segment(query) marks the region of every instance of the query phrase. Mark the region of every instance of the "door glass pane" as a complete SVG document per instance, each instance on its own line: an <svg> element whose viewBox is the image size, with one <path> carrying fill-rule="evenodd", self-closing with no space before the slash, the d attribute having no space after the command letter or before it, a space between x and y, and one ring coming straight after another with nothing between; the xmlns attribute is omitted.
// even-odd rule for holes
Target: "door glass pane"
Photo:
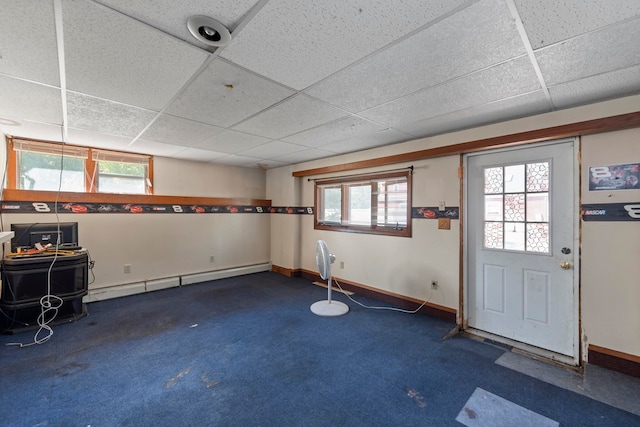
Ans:
<svg viewBox="0 0 640 427"><path fill-rule="evenodd" d="M527 196L527 222L549 222L549 193L528 193Z"/></svg>
<svg viewBox="0 0 640 427"><path fill-rule="evenodd" d="M525 217L525 198L523 193L518 193L516 194L505 194L504 199L504 217L505 221L524 221Z"/></svg>
<svg viewBox="0 0 640 427"><path fill-rule="evenodd" d="M547 223L527 223L527 251L549 253L549 228Z"/></svg>
<svg viewBox="0 0 640 427"><path fill-rule="evenodd" d="M503 195L485 195L485 215L484 217L485 221L503 221Z"/></svg>
<svg viewBox="0 0 640 427"><path fill-rule="evenodd" d="M504 167L504 193L524 192L525 170L524 163L519 165L515 165Z"/></svg>
<svg viewBox="0 0 640 427"><path fill-rule="evenodd" d="M484 222L484 247L492 249L503 249L503 222Z"/></svg>
<svg viewBox="0 0 640 427"><path fill-rule="evenodd" d="M484 229L485 233L484 244L485 248L549 253L549 233L550 197L549 188L550 162L535 162L527 164L519 164L502 167L490 167L484 169Z"/></svg>
<svg viewBox="0 0 640 427"><path fill-rule="evenodd" d="M525 251L525 224L522 222L505 222L504 227L504 249L512 250L516 250Z"/></svg>
<svg viewBox="0 0 640 427"><path fill-rule="evenodd" d="M541 162L539 163L535 163L527 164L527 192L545 192L549 190L549 162Z"/></svg>
<svg viewBox="0 0 640 427"><path fill-rule="evenodd" d="M487 168L484 170L485 180L485 194L503 193L503 169L500 167L496 167L494 168Z"/></svg>

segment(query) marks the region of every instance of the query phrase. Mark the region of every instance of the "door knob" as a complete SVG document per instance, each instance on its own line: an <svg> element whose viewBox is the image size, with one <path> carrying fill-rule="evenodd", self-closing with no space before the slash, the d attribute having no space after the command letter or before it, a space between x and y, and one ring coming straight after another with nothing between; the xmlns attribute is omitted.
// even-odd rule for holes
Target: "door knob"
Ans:
<svg viewBox="0 0 640 427"><path fill-rule="evenodd" d="M560 264L561 268L566 270L569 269L570 269L571 265L569 262L565 261Z"/></svg>

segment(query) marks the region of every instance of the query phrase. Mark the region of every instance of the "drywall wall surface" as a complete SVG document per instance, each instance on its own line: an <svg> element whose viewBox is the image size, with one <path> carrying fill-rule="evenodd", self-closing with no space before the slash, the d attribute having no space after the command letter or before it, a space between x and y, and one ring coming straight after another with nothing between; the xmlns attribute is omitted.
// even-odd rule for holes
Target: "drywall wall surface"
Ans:
<svg viewBox="0 0 640 427"><path fill-rule="evenodd" d="M79 225L79 243L89 250L90 256L95 262L95 282L90 285L91 289L241 266L269 262L269 241L270 225L268 215L260 214L64 214L58 215L61 221L76 221ZM55 214L11 214L4 217L5 228L9 229L11 223L56 222ZM130 274L124 271L124 265L130 265Z"/></svg>
<svg viewBox="0 0 640 427"><path fill-rule="evenodd" d="M113 213L81 214L59 213L59 221L76 221L79 225L79 243L88 249L95 262L95 282L90 285L90 289L112 286L155 279L269 262L270 258L270 215L255 213L230 214L225 213L209 214L147 214ZM223 167L211 164L170 159L154 158L155 194L182 196L245 198L265 198L265 175L263 170L233 167ZM3 213L4 230L9 230L12 223L57 222L56 216L52 213L26 214L9 214ZM124 264L130 265L130 273L124 273ZM6 156L6 148L0 152Z"/></svg>
<svg viewBox="0 0 640 427"><path fill-rule="evenodd" d="M160 157L154 157L154 183L153 194L158 195L233 198L242 197L246 198L265 199L266 177L264 169L252 168L246 168Z"/></svg>
<svg viewBox="0 0 640 427"><path fill-rule="evenodd" d="M582 221L582 253L581 276L582 321L585 344L592 344L635 355L640 356L640 275L640 221ZM589 168L632 163L640 164L640 128L582 137L582 204L621 203L640 206L640 189L608 190L589 190Z"/></svg>
<svg viewBox="0 0 640 427"><path fill-rule="evenodd" d="M300 268L316 272L315 245L317 240L325 240L331 252L337 256L332 272L337 277L383 290L457 309L459 290L459 220L452 220L450 230L439 230L435 219L412 219L412 238L339 232L314 229L314 218L310 215L301 215L301 231ZM414 162L412 201L412 206L435 207L443 200L446 206L459 207L459 180L458 176L459 156L448 156L443 158L423 160ZM305 179L302 183L302 206L313 206L314 194L314 182ZM439 285L437 290L432 290L431 283L435 279ZM377 168L381 171L394 168ZM339 268L343 262L345 268Z"/></svg>

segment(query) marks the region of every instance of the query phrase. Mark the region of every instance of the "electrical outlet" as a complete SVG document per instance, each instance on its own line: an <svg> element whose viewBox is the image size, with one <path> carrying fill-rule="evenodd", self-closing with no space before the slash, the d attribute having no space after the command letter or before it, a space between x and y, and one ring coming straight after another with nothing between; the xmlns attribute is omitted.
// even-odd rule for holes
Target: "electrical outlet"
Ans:
<svg viewBox="0 0 640 427"><path fill-rule="evenodd" d="M438 282L434 280L431 283L431 287L433 290L437 290L438 288Z"/></svg>
<svg viewBox="0 0 640 427"><path fill-rule="evenodd" d="M131 264L125 264L124 267L124 273L131 273Z"/></svg>
<svg viewBox="0 0 640 427"><path fill-rule="evenodd" d="M344 263L342 260L340 263L340 269L344 269Z"/></svg>
<svg viewBox="0 0 640 427"><path fill-rule="evenodd" d="M211 255L213 256L210 256L210 263L214 263L215 261L215 256Z"/></svg>

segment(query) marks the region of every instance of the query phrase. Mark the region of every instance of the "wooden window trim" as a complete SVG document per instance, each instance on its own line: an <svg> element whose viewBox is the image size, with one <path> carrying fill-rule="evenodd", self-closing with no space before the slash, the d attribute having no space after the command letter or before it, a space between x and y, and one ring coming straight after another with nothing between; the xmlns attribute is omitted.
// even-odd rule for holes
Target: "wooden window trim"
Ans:
<svg viewBox="0 0 640 427"><path fill-rule="evenodd" d="M491 148L515 146L552 140L621 130L640 127L640 111L630 113L545 128L466 142L399 154L311 169L301 170L292 172L292 177L301 177L331 173L354 171L360 169L392 165L407 162L480 151Z"/></svg>
<svg viewBox="0 0 640 427"><path fill-rule="evenodd" d="M12 190L26 192L32 192L35 190L24 190L18 189L17 153L14 149L14 140L25 141L31 141L41 143L45 143L58 146L62 143L57 142L27 138L6 136L7 146L7 154L8 158L7 165L7 190ZM93 147L88 147L69 144L63 144L67 147L79 148L88 150L88 157L84 160L85 170L85 177L84 181L85 187L85 193L76 193L79 194L109 194L107 193L99 193L96 181L98 177L96 170L96 162L93 158ZM145 195L153 195L153 156L148 155L148 164L147 177L151 184L148 188L148 193ZM95 150L117 154L130 155L133 153L130 153L114 150L96 149ZM122 196L127 196L132 196L135 194L122 194ZM68 194L77 194L70 192Z"/></svg>
<svg viewBox="0 0 640 427"><path fill-rule="evenodd" d="M314 185L314 198L315 202L314 217L314 229L321 230L355 233L393 236L402 237L412 237L412 219L411 215L412 201L412 174L410 170L405 172L370 174L345 178L333 178L316 181ZM350 183L371 180L382 180L397 177L405 177L407 180L407 226L399 230L388 227L381 227L373 224L374 214L374 209L378 206L373 204L377 197L373 191L371 196L372 210L372 225L368 226L337 224L331 224L321 223L319 219L322 203L322 192L319 188L324 185L341 184L343 187L341 205L342 222L349 219L348 206L348 197L344 188Z"/></svg>

